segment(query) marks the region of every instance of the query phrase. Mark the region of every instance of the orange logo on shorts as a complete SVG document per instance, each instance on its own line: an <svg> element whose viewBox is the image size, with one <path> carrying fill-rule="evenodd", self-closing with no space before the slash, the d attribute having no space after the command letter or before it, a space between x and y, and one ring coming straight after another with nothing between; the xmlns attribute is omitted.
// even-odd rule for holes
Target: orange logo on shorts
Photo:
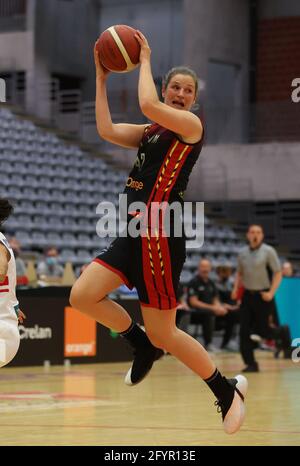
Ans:
<svg viewBox="0 0 300 466"><path fill-rule="evenodd" d="M126 186L136 190L137 191L143 189L143 182L135 180L131 177L129 177L126 183Z"/></svg>

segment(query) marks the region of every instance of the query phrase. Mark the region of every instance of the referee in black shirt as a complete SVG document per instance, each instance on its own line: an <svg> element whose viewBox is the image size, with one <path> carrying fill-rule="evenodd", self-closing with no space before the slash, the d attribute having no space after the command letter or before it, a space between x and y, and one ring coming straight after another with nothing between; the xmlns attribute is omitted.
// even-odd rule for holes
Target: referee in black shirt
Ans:
<svg viewBox="0 0 300 466"><path fill-rule="evenodd" d="M272 314L274 303L273 299L276 291L280 284L282 278L281 267L277 254L274 248L264 243L264 233L261 225L250 225L247 233L247 237L249 244L242 249L238 256L238 263L236 279L231 298L236 299L238 290L241 285L245 288L240 309L240 348L241 354L246 365L244 372L258 372L259 368L254 356L254 349L255 345L253 341L254 337L270 339L281 340L281 344L287 346L290 342L286 340L282 331L283 327L274 328L269 325L269 316Z"/></svg>

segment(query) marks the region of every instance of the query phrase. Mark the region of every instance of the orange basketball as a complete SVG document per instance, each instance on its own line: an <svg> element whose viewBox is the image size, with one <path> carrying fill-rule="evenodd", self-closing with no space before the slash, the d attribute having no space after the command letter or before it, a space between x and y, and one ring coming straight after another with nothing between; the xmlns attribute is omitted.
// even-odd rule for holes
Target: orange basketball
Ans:
<svg viewBox="0 0 300 466"><path fill-rule="evenodd" d="M111 71L122 73L130 71L137 67L139 63L140 50L140 46L137 40L134 36L136 30L126 25L117 25L109 27L100 36L97 44L97 48L100 60L104 67Z"/></svg>

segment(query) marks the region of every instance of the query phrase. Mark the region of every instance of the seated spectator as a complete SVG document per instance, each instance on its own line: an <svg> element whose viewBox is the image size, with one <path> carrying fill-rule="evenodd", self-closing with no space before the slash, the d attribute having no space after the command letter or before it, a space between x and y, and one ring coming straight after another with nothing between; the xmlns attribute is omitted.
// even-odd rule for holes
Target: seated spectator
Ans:
<svg viewBox="0 0 300 466"><path fill-rule="evenodd" d="M282 276L285 277L292 277L294 276L294 272L292 263L287 261L283 263L282 268Z"/></svg>
<svg viewBox="0 0 300 466"><path fill-rule="evenodd" d="M222 304L228 312L223 319L223 316L217 319L223 321L218 323L221 323L225 330L223 336L223 340L221 346L222 349L234 350L232 349L238 350L238 347L232 342L231 344L230 342L232 338L234 328L239 321L239 305L236 301L231 298L231 295L234 283L234 279L232 275L232 269L230 265L223 264L216 268L217 278L215 283L217 288L220 300Z"/></svg>
<svg viewBox="0 0 300 466"><path fill-rule="evenodd" d="M43 260L38 263L37 270L37 274L39 279L43 282L49 282L46 284L53 283L59 283L63 275L64 270L62 266L58 263L58 250L54 247L50 247L45 250L45 256ZM39 282L43 285L44 283Z"/></svg>
<svg viewBox="0 0 300 466"><path fill-rule="evenodd" d="M197 275L188 283L188 303L193 311L191 315L191 324L202 324L203 330L204 345L207 350L212 351L216 351L216 348L212 344L213 333L215 326L215 320L216 316L223 316L228 313L227 309L220 302L217 289L215 284L209 277L211 270L211 265L210 261L206 259L202 259L199 264Z"/></svg>
<svg viewBox="0 0 300 466"><path fill-rule="evenodd" d="M21 245L19 241L14 237L12 237L9 241L9 243L14 252L16 267L17 283L17 287L21 286L25 286L28 285L28 278L26 274L26 268L25 264L23 260L20 256L21 252Z"/></svg>

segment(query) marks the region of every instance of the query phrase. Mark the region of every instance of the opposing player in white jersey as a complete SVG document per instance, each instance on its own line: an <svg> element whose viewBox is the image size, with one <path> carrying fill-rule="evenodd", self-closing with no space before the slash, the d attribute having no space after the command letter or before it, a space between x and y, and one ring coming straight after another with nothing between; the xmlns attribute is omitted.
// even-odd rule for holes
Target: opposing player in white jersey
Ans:
<svg viewBox="0 0 300 466"><path fill-rule="evenodd" d="M24 315L20 310L15 290L16 288L16 269L14 253L4 235L0 231L0 367L9 363L15 356L19 348L20 338L18 327L18 320L23 321ZM12 206L7 199L0 199L0 229L3 222L9 217L13 210Z"/></svg>

